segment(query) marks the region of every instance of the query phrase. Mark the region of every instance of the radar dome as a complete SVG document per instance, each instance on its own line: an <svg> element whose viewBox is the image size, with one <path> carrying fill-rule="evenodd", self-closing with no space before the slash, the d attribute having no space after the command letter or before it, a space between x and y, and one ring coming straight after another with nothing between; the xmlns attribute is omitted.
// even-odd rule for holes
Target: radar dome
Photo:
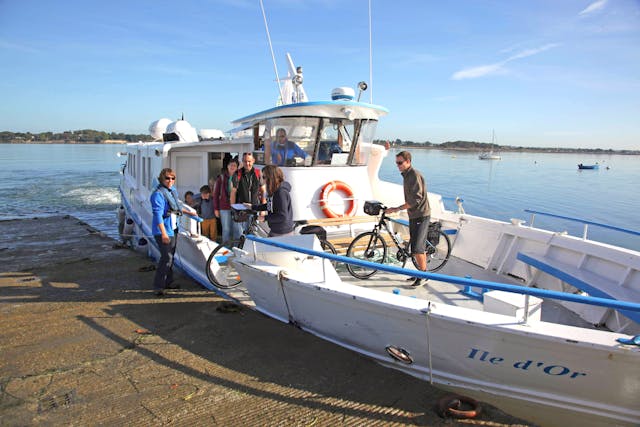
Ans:
<svg viewBox="0 0 640 427"><path fill-rule="evenodd" d="M155 121L150 124L149 128L149 132L152 137L156 140L161 140L163 137L163 135L166 131L167 127L171 122L171 120L167 118L162 118Z"/></svg>
<svg viewBox="0 0 640 427"><path fill-rule="evenodd" d="M215 129L200 129L199 134L202 138L204 140L220 139L224 139L225 135L224 134L221 130Z"/></svg>
<svg viewBox="0 0 640 427"><path fill-rule="evenodd" d="M334 100L344 100L349 101L353 100L355 96L355 92L353 88L347 87L340 87L333 89L331 93L331 99Z"/></svg>
<svg viewBox="0 0 640 427"><path fill-rule="evenodd" d="M166 129L165 134L173 134L177 137L177 141L182 142L195 142L199 141L196 130L185 120L177 120L169 124ZM163 138L167 141L176 141L176 139L170 138Z"/></svg>

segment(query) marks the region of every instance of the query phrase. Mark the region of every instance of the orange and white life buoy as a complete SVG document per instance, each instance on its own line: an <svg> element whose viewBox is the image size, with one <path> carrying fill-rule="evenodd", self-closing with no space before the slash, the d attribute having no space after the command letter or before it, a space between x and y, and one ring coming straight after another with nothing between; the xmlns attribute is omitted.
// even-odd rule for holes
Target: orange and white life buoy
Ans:
<svg viewBox="0 0 640 427"><path fill-rule="evenodd" d="M357 207L354 197L354 193L351 187L343 181L331 181L324 185L320 192L319 205L324 215L328 218L337 218L351 216L355 214ZM334 190L341 191L346 195L346 199L348 203L348 207L343 214L339 214L330 209L328 205L329 194Z"/></svg>

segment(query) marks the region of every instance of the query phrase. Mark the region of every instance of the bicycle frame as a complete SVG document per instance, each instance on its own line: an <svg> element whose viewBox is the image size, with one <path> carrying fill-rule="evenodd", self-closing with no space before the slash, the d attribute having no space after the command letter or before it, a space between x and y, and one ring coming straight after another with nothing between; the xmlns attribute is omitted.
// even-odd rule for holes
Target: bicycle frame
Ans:
<svg viewBox="0 0 640 427"><path fill-rule="evenodd" d="M260 237L268 237L268 233L266 229L260 224L259 217L259 211L250 210L249 213L251 219L250 220L248 225L243 232L243 236L251 234L256 235Z"/></svg>
<svg viewBox="0 0 640 427"><path fill-rule="evenodd" d="M389 234L397 249L403 253L404 259L399 261L405 262L412 256L405 245L406 243L403 239L401 242L399 235L391 230L389 226L389 219L386 213L386 209L383 209L380 219L377 225L374 227L373 232L377 234L377 235L381 235L381 232L383 229Z"/></svg>

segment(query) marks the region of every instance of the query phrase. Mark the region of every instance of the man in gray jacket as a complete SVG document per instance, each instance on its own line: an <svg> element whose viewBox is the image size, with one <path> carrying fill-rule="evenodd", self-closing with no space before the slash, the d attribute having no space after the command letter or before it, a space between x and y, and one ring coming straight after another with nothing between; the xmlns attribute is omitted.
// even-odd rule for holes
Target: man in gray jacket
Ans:
<svg viewBox="0 0 640 427"><path fill-rule="evenodd" d="M402 151L396 155L396 164L403 177L403 183L405 203L397 207L387 209L387 213L392 213L406 209L409 217L409 225L411 252L418 264L419 270L427 271L426 243L430 217L430 208L427 195L427 187L426 182L421 173L412 167L412 159L411 154L407 151ZM411 278L408 280L413 280L412 286L416 287L422 284L421 278Z"/></svg>

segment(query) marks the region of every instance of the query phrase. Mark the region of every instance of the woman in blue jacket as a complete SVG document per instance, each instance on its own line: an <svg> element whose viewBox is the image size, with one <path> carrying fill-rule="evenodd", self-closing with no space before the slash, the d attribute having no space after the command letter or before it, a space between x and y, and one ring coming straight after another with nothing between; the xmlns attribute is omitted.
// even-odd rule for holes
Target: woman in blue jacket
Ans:
<svg viewBox="0 0 640 427"><path fill-rule="evenodd" d="M166 289L170 288L173 280L173 265L178 233L177 216L184 214L194 214L189 210L181 207L176 190L172 187L175 183L176 176L173 170L165 167L158 176L159 184L149 197L152 209L152 233L160 251L160 255L153 283L154 292L156 296L163 296Z"/></svg>

